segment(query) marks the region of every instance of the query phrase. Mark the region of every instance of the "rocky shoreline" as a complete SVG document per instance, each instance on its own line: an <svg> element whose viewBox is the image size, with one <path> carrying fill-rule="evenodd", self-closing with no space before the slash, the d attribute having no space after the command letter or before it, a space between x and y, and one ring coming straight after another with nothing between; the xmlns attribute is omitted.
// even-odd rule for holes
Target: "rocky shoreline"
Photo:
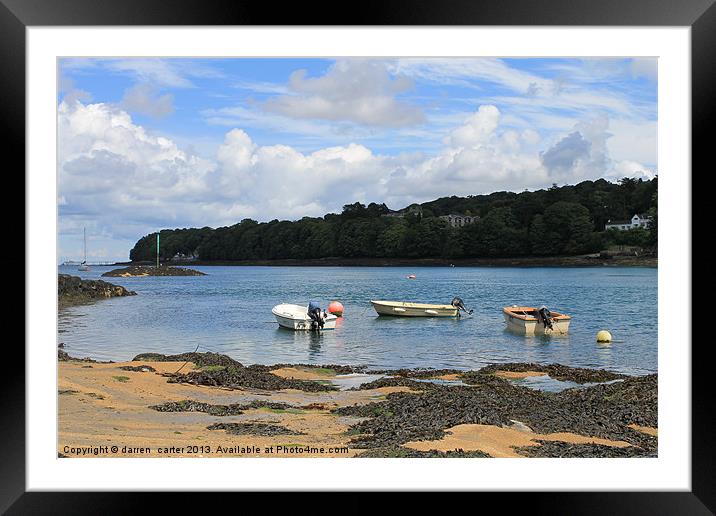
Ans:
<svg viewBox="0 0 716 516"><path fill-rule="evenodd" d="M252 444L290 443L296 444L342 444L352 457L654 457L657 453L657 375L629 376L602 370L528 363L494 364L475 371L415 369L378 372L348 366L280 364L246 366L228 356L214 353L188 353L177 355L143 354L124 364L79 363L61 351L68 386L59 398L73 404L81 393L77 378L87 379L91 371L110 381L111 389L101 394L103 402L114 397L112 404L133 404L133 411L121 414L149 422L155 439L173 439L170 429L185 425L178 432L186 438L224 441L238 438ZM582 385L557 392L546 392L520 385L516 379L540 374ZM364 373L384 375L351 388L339 387L341 378ZM147 437L133 426L129 430L140 440ZM89 392L84 402L100 403Z"/></svg>
<svg viewBox="0 0 716 516"><path fill-rule="evenodd" d="M632 256L612 255L608 253L590 255L499 258L464 258L458 259L430 258L413 259L407 258L340 258L253 260L230 261L226 260L209 261L197 260L173 262L177 265L226 266L315 266L400 267L443 267L447 266L464 267L590 267L601 266L624 267L658 267L658 259L655 255Z"/></svg>
<svg viewBox="0 0 716 516"><path fill-rule="evenodd" d="M58 274L58 303L60 308L87 303L102 299L114 297L129 296L136 295L136 292L128 290L124 287L100 280L88 280L75 276L64 274Z"/></svg>
<svg viewBox="0 0 716 516"><path fill-rule="evenodd" d="M131 265L124 268L116 269L103 273L102 276L109 277L133 277L156 276L203 276L207 274L196 270L181 267L167 266L163 265L159 267L143 265Z"/></svg>

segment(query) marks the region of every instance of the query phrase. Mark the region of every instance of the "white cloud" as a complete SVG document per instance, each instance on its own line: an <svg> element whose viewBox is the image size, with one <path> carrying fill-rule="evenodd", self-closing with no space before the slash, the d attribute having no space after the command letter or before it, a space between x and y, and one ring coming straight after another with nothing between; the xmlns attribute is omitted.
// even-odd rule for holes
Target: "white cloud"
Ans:
<svg viewBox="0 0 716 516"><path fill-rule="evenodd" d="M656 120L633 120L620 118L610 119L610 132L614 135L606 142L610 155L616 160L631 160L654 165L658 162L658 124Z"/></svg>
<svg viewBox="0 0 716 516"><path fill-rule="evenodd" d="M411 80L401 75L390 75L383 62L372 60L346 59L335 62L325 75L313 78L307 76L306 70L299 70L291 74L288 86L291 93L270 99L264 105L266 110L293 118L344 121L370 126L389 127L400 127L418 124L424 122L424 116L419 107L396 99L396 96L411 89L413 85Z"/></svg>
<svg viewBox="0 0 716 516"><path fill-rule="evenodd" d="M534 129L518 130L502 127L499 110L493 105L481 106L460 125L445 135L443 147L433 154L405 153L394 156L377 154L364 145L352 143L302 152L288 145L259 145L243 130L235 128L227 132L213 159L203 159L179 148L173 140L152 134L133 122L128 112L107 104L60 103L59 109L59 176L60 232L75 235L86 225L95 233L125 244L160 228L230 225L246 217L264 220L320 216L353 202L385 202L396 208L446 195L468 195L503 190L520 191L526 188L543 188L554 182L569 182L624 175L649 177L655 173L635 160L613 160L608 153L609 119L600 116L580 123L553 139L545 139Z"/></svg>
<svg viewBox="0 0 716 516"><path fill-rule="evenodd" d="M492 136L499 123L500 113L498 109L492 105L483 105L466 120L465 124L459 127L452 132L448 141L455 147L467 146L486 141Z"/></svg>
<svg viewBox="0 0 716 516"><path fill-rule="evenodd" d="M656 171L649 168L640 163L629 160L621 160L623 161L616 162L613 167L605 176L608 179L614 181L626 177L638 179L653 179L656 175Z"/></svg>
<svg viewBox="0 0 716 516"><path fill-rule="evenodd" d="M125 91L120 107L125 110L159 118L166 116L174 112L173 99L173 95L169 94L159 95L155 88L148 84L142 83L138 83Z"/></svg>

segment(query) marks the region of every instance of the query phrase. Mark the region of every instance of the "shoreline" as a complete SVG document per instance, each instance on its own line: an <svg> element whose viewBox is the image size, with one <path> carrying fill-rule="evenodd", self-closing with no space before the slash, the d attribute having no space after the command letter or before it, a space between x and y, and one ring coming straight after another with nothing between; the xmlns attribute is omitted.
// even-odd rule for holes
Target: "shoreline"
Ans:
<svg viewBox="0 0 716 516"><path fill-rule="evenodd" d="M58 454L62 457L292 457L635 457L656 456L658 439L656 401L657 375L629 376L603 370L528 363L494 364L475 371L408 369L371 373L356 367L332 365L283 364L245 366L227 356L214 353L190 353L179 355L142 354L127 362L102 362L73 358L61 351L58 366ZM526 379L547 376L555 381L568 381L579 385L554 392L539 391L522 382Z"/></svg>
<svg viewBox="0 0 716 516"><path fill-rule="evenodd" d="M200 260L188 261L178 260L170 264L178 266L318 266L337 267L448 267L452 265L456 267L617 267L639 267L658 268L658 258L654 256L613 256L609 258L601 258L596 255L572 256L530 257L502 258L475 258L451 259L435 258L413 259L389 258L331 258L309 259L253 260L227 261L204 261ZM111 266L140 265L145 262L117 262Z"/></svg>

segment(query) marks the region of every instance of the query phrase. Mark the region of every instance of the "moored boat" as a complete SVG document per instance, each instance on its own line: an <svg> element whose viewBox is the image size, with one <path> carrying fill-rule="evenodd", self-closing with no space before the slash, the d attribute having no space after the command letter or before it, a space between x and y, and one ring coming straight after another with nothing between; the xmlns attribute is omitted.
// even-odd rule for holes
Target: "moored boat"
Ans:
<svg viewBox="0 0 716 516"><path fill-rule="evenodd" d="M272 312L280 326L292 330L328 330L335 329L337 318L335 315L323 312L321 315L323 322L322 327L317 327L316 322L309 315L307 306L292 304L280 304L273 307Z"/></svg>
<svg viewBox="0 0 716 516"><path fill-rule="evenodd" d="M549 310L544 307L539 308L517 305L509 307L503 307L503 313L508 329L526 335L540 335L567 334L571 320L571 316L561 313Z"/></svg>
<svg viewBox="0 0 716 516"><path fill-rule="evenodd" d="M83 228L84 251L84 259L79 266L77 270L80 271L90 271L90 267L87 263L87 258L86 237L86 228Z"/></svg>
<svg viewBox="0 0 716 516"><path fill-rule="evenodd" d="M431 304L395 301L372 301L371 302L374 308L379 315L413 317L456 317L459 313L459 308L449 304Z"/></svg>

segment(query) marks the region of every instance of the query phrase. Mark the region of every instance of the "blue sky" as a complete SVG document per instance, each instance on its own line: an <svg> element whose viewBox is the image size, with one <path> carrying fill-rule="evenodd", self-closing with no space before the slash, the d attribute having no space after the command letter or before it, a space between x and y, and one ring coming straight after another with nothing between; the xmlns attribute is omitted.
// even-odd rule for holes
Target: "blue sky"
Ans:
<svg viewBox="0 0 716 516"><path fill-rule="evenodd" d="M256 59L81 58L60 60L58 93L60 260L82 256L82 227L87 227L90 260L125 260L133 243L144 234L163 228L229 225L248 217L258 220L293 219L336 211L346 202L385 202L393 209L445 195L470 195L502 190L518 191L599 178L652 177L657 173L657 59L498 59L494 58Z"/></svg>

